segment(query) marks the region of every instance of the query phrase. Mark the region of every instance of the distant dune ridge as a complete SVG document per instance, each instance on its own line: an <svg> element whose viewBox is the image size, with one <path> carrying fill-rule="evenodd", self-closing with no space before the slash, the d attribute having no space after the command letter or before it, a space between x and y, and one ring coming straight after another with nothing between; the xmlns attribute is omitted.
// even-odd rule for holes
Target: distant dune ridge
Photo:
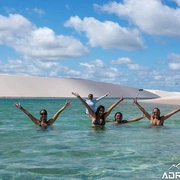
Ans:
<svg viewBox="0 0 180 180"><path fill-rule="evenodd" d="M87 97L89 93L93 93L94 97L100 97L110 91L109 98L118 98L122 96L122 94L124 98L135 98L138 94L138 98L145 98L144 100L138 99L139 102L159 104L159 103L164 104L180 104L180 92L170 92L158 90L150 90L144 89L143 91L139 91L139 89L115 84L100 82L95 81L71 78L72 79L64 78L52 78L38 77L24 76L0 75L0 86L1 84L0 93L0 98L6 97L7 98L15 97L18 98L68 98L75 97L71 93L72 91L79 92L82 97Z"/></svg>
<svg viewBox="0 0 180 180"><path fill-rule="evenodd" d="M110 92L109 97L117 98L118 97L124 96L124 98L133 98L137 96L138 92L139 92L138 97L141 98L155 98L159 97L159 96L151 92L143 90L140 93L139 90L140 89L120 85L107 83L99 82L88 80L79 79L57 78L33 77L29 76L22 76L4 75L0 75L0 82L1 86L0 91L0 97L48 97L46 98L61 97L65 98L68 97L74 97L71 93L72 91L79 92L82 97L87 97L88 94L91 93L96 97L100 97L108 92Z"/></svg>

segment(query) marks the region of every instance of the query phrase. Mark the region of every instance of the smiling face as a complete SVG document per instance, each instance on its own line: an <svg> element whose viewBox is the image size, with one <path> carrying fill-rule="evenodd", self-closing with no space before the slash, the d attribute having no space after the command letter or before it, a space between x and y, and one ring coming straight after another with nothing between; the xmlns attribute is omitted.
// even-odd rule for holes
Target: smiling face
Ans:
<svg viewBox="0 0 180 180"><path fill-rule="evenodd" d="M101 107L98 112L99 116L101 117L104 113L104 109L105 108Z"/></svg>
<svg viewBox="0 0 180 180"><path fill-rule="evenodd" d="M44 109L40 111L40 119L44 121L46 121L47 117L47 111Z"/></svg>
<svg viewBox="0 0 180 180"><path fill-rule="evenodd" d="M93 98L93 94L89 94L88 97L88 99L92 100Z"/></svg>
<svg viewBox="0 0 180 180"><path fill-rule="evenodd" d="M105 109L104 106L101 105L99 106L98 107L95 114L96 114L96 117L101 117L99 118L103 117Z"/></svg>
<svg viewBox="0 0 180 180"><path fill-rule="evenodd" d="M155 118L159 119L160 115L160 110L158 108L154 108L152 113L154 118Z"/></svg>
<svg viewBox="0 0 180 180"><path fill-rule="evenodd" d="M115 114L115 120L118 124L119 123L122 121L122 116L123 118L122 113L119 112Z"/></svg>

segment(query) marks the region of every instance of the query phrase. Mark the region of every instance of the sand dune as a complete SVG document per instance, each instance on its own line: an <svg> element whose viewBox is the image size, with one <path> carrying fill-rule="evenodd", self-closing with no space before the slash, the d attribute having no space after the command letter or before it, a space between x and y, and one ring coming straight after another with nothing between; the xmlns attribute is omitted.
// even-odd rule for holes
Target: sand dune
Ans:
<svg viewBox="0 0 180 180"><path fill-rule="evenodd" d="M147 100L139 100L139 102L153 103L156 104L172 104L176 105L174 104L180 105L180 92L170 92L159 90L147 90L147 91L157 94L160 98L151 99Z"/></svg>
<svg viewBox="0 0 180 180"><path fill-rule="evenodd" d="M136 97L140 89L120 85L93 81L80 79L55 78L47 78L24 76L1 75L0 76L0 82L1 86L0 91L0 97L46 97L50 98L55 97L64 97L62 98L69 97L74 97L71 93L72 91L79 92L82 97L87 97L88 94L91 93L96 97L102 96L108 92L111 94L107 97L121 97L123 94L124 98L132 98ZM138 96L140 98L156 98L160 96L145 90L140 92Z"/></svg>
<svg viewBox="0 0 180 180"><path fill-rule="evenodd" d="M180 95L178 96L173 96L160 98L145 100L139 100L138 102L152 103L157 104L167 104L180 105Z"/></svg>
<svg viewBox="0 0 180 180"><path fill-rule="evenodd" d="M142 102L160 104L158 103L165 104L180 104L180 92L170 92L159 90L148 90L144 89L143 91L139 91L139 89L120 85L100 82L93 81L80 79L55 78L34 77L26 76L0 75L0 82L1 86L0 91L0 98L6 97L9 98L13 97L22 98L36 98L40 97L47 98L68 98L75 97L71 93L72 91L79 92L82 97L87 97L88 94L91 93L96 97L100 97L110 91L110 95L107 97L114 98L121 97L122 95L126 98L135 98L138 93L138 98L144 98L147 100L142 100L138 99L138 101Z"/></svg>

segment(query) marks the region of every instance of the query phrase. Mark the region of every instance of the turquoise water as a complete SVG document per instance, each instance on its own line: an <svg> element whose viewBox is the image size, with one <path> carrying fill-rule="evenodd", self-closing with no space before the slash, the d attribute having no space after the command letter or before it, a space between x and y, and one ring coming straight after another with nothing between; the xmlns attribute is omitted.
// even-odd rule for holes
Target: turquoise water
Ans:
<svg viewBox="0 0 180 180"><path fill-rule="evenodd" d="M136 122L122 125L116 125L112 123L106 123L105 128L92 128L90 119L85 113L85 107L76 99L67 99L72 101L72 105L62 112L54 124L48 129L42 130L29 119L26 115L13 105L16 102L21 102L22 106L35 116L39 118L39 111L44 108L47 109L49 119L65 103L66 99L4 99L0 99L0 135L1 139L0 144L0 179L5 180L33 179L42 180L54 180L58 179L69 180L91 180L147 179L161 179L164 172L168 170L172 164L176 164L180 163L180 112L174 115L166 121L164 128L149 128L149 121L146 119ZM133 105L132 100L125 100L121 103L113 110L108 119L113 119L113 116L116 111L121 111L125 119L133 118L142 115L137 107ZM179 107L170 105L157 105L161 110L161 114L167 113ZM102 104L107 108L118 99L103 99L98 104ZM149 113L153 110L154 104L142 104Z"/></svg>

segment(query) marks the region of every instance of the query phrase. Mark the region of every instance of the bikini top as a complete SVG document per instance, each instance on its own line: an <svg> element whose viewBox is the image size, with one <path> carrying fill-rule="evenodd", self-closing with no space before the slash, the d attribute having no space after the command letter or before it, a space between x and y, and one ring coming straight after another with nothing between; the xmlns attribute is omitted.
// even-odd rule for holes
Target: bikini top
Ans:
<svg viewBox="0 0 180 180"><path fill-rule="evenodd" d="M158 126L163 126L163 122L161 120ZM155 125L152 121L151 124L151 125Z"/></svg>
<svg viewBox="0 0 180 180"><path fill-rule="evenodd" d="M105 125L105 120L103 120L100 124L96 118L93 122L94 125Z"/></svg>

